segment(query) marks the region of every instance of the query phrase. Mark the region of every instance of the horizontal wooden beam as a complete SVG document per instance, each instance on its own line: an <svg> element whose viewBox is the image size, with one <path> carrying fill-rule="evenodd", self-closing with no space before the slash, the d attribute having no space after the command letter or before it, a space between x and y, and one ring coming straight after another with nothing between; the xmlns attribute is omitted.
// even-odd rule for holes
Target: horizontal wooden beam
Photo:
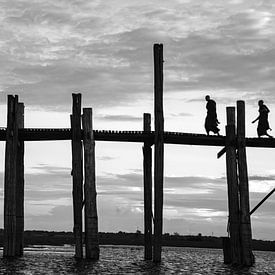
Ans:
<svg viewBox="0 0 275 275"><path fill-rule="evenodd" d="M275 139L267 138L247 138L245 139L246 147L256 147L271 148L275 148Z"/></svg>
<svg viewBox="0 0 275 275"><path fill-rule="evenodd" d="M175 132L164 132L164 142L168 144L180 144L199 145L220 146L224 146L224 137L220 136L209 136L201 134L195 134ZM95 140L100 141L107 141L130 142L148 142L154 145L154 132L132 131L124 131L102 130L94 130L94 134ZM19 139L26 141L39 141L62 140L71 140L71 129L65 128L52 129L42 128L44 129L36 128L26 128L19 131ZM3 127L0 131L0 140L6 140L6 131Z"/></svg>
<svg viewBox="0 0 275 275"><path fill-rule="evenodd" d="M42 129L24 128L26 129L20 131L19 134L19 138L20 140L29 141L41 141L60 140L72 140L72 134L71 129L66 129L68 128L62 129Z"/></svg>
<svg viewBox="0 0 275 275"><path fill-rule="evenodd" d="M173 132L164 132L164 143L167 144L191 145L210 146L225 146L225 136L209 136L202 134L191 133ZM154 131L150 132L136 131L125 131L103 130L94 130L94 136L96 141L130 142L139 142L141 143L150 141L149 142L154 145ZM27 128L19 130L19 140L32 141L71 140L71 132L70 128L58 128L54 129L40 128ZM249 147L275 148L275 139L265 138L246 138L246 146ZM6 128L0 128L0 141L6 141Z"/></svg>
<svg viewBox="0 0 275 275"><path fill-rule="evenodd" d="M164 132L164 143L167 144L177 144L182 145L180 144L191 145L212 146L225 146L225 137L223 136L209 136L201 134L186 133L174 132ZM154 134L154 133L155 132L151 133Z"/></svg>

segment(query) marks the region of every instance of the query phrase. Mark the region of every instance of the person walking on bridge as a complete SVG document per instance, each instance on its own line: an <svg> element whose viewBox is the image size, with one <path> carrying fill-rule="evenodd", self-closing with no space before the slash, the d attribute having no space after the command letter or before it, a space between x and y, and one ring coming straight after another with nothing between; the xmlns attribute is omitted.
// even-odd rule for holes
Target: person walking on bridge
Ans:
<svg viewBox="0 0 275 275"><path fill-rule="evenodd" d="M267 130L272 130L269 125L268 118L268 114L270 111L266 105L265 105L263 100L259 100L258 102L259 110L259 115L256 119L251 122L254 123L258 120L257 133L259 138L265 135L269 137L269 138L273 138L273 136L269 135L267 132Z"/></svg>
<svg viewBox="0 0 275 275"><path fill-rule="evenodd" d="M205 121L205 129L208 136L210 131L211 131L215 134L219 135L219 131L221 130L217 127L219 123L219 122L217 118L216 107L216 103L212 98L211 100L209 95L207 95L206 94L205 99L207 102L206 107L207 111L207 115Z"/></svg>

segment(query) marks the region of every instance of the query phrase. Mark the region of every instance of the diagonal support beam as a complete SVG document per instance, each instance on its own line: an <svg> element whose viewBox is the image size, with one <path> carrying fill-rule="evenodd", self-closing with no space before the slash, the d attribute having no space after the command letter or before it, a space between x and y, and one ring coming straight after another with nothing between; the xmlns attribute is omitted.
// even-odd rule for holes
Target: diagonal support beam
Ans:
<svg viewBox="0 0 275 275"><path fill-rule="evenodd" d="M249 215L252 215L265 201L275 192L275 188L272 190L270 190L272 191L268 193L255 207L250 211Z"/></svg>
<svg viewBox="0 0 275 275"><path fill-rule="evenodd" d="M217 157L218 159L225 154L228 148L226 145L224 148L217 153Z"/></svg>

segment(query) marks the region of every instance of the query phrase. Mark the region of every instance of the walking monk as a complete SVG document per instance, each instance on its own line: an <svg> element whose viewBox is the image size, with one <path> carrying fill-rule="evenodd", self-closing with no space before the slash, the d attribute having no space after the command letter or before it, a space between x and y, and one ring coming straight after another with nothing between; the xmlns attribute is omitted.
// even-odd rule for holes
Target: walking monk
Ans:
<svg viewBox="0 0 275 275"><path fill-rule="evenodd" d="M206 107L207 111L207 115L205 121L205 129L208 136L210 131L211 131L215 134L219 135L219 133L220 129L217 127L219 123L218 119L217 118L216 107L216 103L214 100L210 99L210 96L206 94L205 99L207 102Z"/></svg>
<svg viewBox="0 0 275 275"><path fill-rule="evenodd" d="M269 125L268 118L268 113L270 112L267 106L265 105L263 100L259 100L258 102L259 110L259 116L251 123L255 123L258 119L258 124L257 131L258 137L260 137L264 135L268 136L270 138L274 138L266 132L268 131L266 130L272 130Z"/></svg>

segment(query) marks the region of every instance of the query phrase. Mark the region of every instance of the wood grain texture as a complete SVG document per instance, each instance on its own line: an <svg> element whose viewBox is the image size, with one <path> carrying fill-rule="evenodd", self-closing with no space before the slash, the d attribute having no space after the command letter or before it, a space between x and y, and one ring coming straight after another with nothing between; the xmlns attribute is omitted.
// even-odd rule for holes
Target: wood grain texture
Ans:
<svg viewBox="0 0 275 275"><path fill-rule="evenodd" d="M226 143L227 148L226 153L226 170L227 176L228 198L229 222L230 245L231 249L231 255L232 263L238 265L241 263L240 237L240 229L239 231L240 224L239 213L240 215L239 208L238 179L237 170L236 147L231 145L236 138L235 121L235 107L227 107L227 115L226 138Z"/></svg>
<svg viewBox="0 0 275 275"><path fill-rule="evenodd" d="M154 173L154 230L153 255L153 262L160 262L161 260L162 241L163 219L163 191L164 149L164 137L163 133L164 129L163 106L163 44L155 44L154 47L154 103L155 125L155 149L154 162L155 166Z"/></svg>
<svg viewBox="0 0 275 275"><path fill-rule="evenodd" d="M250 216L249 193L248 177L247 162L246 152L245 133L245 105L244 101L237 101L237 131L238 153L238 166L240 203L240 231L242 264L246 266L252 266L254 262L254 256L252 252L252 240L251 221Z"/></svg>
<svg viewBox="0 0 275 275"><path fill-rule="evenodd" d="M150 142L144 142L143 151L143 167L144 175L143 173L144 189L144 243L145 247L144 252L144 257L147 261L152 259L152 151ZM143 125L144 132L151 132L151 115L146 112L143 116L144 127Z"/></svg>
<svg viewBox="0 0 275 275"><path fill-rule="evenodd" d="M16 187L16 252L16 256L22 256L24 247L24 141L20 140L19 139L17 147L17 158ZM18 103L17 121L18 125L18 129L24 129L24 103Z"/></svg>
<svg viewBox="0 0 275 275"><path fill-rule="evenodd" d="M3 257L12 257L16 256L16 184L17 160L18 138L18 126L17 117L18 97L16 96L9 95L8 99L7 130L6 135L5 165L4 193L4 226Z"/></svg>
<svg viewBox="0 0 275 275"><path fill-rule="evenodd" d="M73 109L71 119L72 143L72 165L73 187L73 205L74 227L73 229L75 238L75 258L83 258L82 232L82 215L83 193L83 160L81 134L81 94L73 94Z"/></svg>
<svg viewBox="0 0 275 275"><path fill-rule="evenodd" d="M85 250L87 259L99 259L99 249L98 228L97 201L96 200L97 195L96 188L95 161L95 144L93 132L93 127L92 108L84 108L83 111L82 123L83 127L83 136L84 158L84 195L85 229Z"/></svg>

